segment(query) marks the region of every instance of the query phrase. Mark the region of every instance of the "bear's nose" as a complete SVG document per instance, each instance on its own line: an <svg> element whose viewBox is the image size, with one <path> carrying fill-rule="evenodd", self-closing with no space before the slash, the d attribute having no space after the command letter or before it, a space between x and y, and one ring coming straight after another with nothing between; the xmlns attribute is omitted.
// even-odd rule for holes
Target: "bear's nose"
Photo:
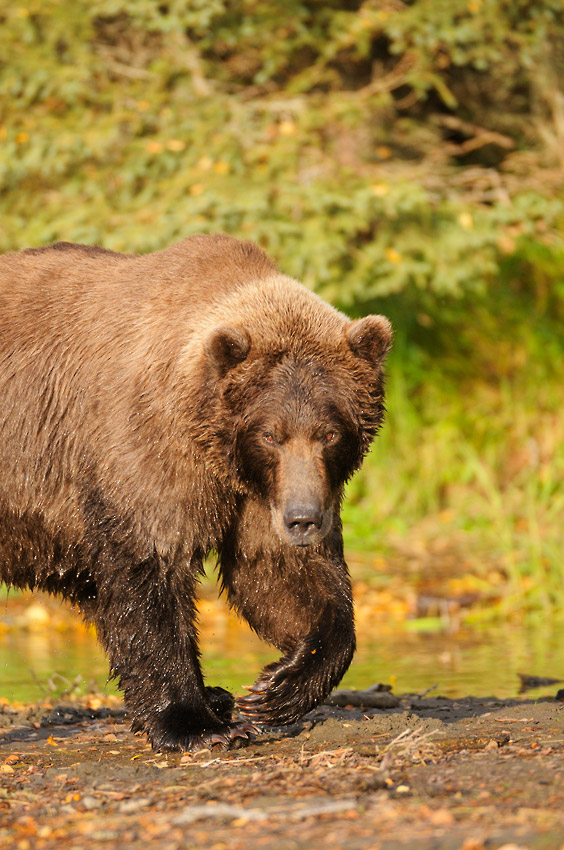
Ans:
<svg viewBox="0 0 564 850"><path fill-rule="evenodd" d="M306 505L291 505L284 513L284 523L292 541L296 545L308 545L314 536L321 528L323 519L323 515L319 506L314 504Z"/></svg>

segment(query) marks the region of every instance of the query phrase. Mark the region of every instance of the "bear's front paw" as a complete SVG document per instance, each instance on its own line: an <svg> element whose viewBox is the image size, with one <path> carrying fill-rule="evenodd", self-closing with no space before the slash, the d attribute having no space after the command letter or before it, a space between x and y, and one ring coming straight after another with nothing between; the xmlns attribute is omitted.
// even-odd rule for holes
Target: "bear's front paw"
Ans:
<svg viewBox="0 0 564 850"><path fill-rule="evenodd" d="M258 726L271 726L286 725L297 721L326 696L324 692L315 693L314 683L309 681L303 670L275 664L265 668L255 684L251 687L249 695L236 699L236 708L245 719Z"/></svg>
<svg viewBox="0 0 564 850"><path fill-rule="evenodd" d="M171 705L157 716L146 731L150 742L155 751L174 751L193 752L206 748L216 747L220 749L239 748L248 744L257 730L256 726L250 722L226 723L218 719L198 722L193 712L183 706Z"/></svg>

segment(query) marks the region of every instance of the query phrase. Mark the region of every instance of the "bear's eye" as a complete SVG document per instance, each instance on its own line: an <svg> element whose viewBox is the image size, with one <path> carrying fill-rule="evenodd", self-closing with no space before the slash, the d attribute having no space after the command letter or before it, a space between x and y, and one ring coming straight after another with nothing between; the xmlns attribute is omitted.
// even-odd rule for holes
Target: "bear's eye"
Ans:
<svg viewBox="0 0 564 850"><path fill-rule="evenodd" d="M324 440L327 444L332 443L336 440L336 436L337 436L335 431L329 431L324 435Z"/></svg>
<svg viewBox="0 0 564 850"><path fill-rule="evenodd" d="M272 433L268 432L267 432L263 434L263 438L267 443L271 444L275 444L276 440Z"/></svg>

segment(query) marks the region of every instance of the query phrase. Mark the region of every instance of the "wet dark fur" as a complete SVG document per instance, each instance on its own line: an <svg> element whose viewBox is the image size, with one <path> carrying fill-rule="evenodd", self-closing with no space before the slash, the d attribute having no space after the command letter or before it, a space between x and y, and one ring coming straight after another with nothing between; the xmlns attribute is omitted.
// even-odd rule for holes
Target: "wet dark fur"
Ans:
<svg viewBox="0 0 564 850"><path fill-rule="evenodd" d="M138 258L67 243L0 257L0 578L10 585L43 589L70 598L95 625L124 694L134 730L145 730L155 748L187 749L246 740L254 723L286 723L298 718L326 696L347 669L355 649L350 581L343 555L339 509L344 482L359 465L383 417L382 362L390 342L389 325L379 316L353 323L281 274L257 246L219 236L192 238L161 252ZM251 694L236 703L240 716L232 719L233 698L220 688L205 688L199 664L195 611L195 589L204 556L212 550L218 551L221 582L230 602L260 635L283 651L282 659L263 670ZM297 500L313 504L320 518L310 537L296 539L287 519Z"/></svg>

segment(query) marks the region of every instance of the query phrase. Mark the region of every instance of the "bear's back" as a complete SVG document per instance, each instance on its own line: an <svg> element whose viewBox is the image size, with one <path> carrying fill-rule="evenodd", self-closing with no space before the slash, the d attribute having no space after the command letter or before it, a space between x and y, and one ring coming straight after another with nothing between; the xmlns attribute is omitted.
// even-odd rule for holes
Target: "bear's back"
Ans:
<svg viewBox="0 0 564 850"><path fill-rule="evenodd" d="M71 298L75 306L82 296L88 301L96 297L111 298L114 293L126 302L163 297L168 293L175 299L177 305L211 302L226 295L229 291L250 280L257 280L275 273L277 268L261 248L250 242L241 241L223 234L192 236L163 250L143 255L122 254L97 247L63 242L44 247L8 253L0 257L0 296L4 306L43 301L47 307L55 301L60 305Z"/></svg>

